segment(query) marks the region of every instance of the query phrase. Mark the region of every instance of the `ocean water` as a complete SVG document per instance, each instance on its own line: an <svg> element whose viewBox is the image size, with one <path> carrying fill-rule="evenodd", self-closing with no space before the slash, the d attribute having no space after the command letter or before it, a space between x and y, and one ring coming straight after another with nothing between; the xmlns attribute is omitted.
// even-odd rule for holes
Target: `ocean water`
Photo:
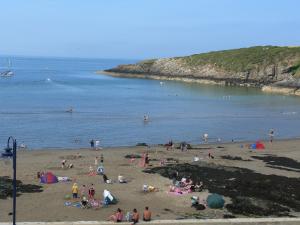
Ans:
<svg viewBox="0 0 300 225"><path fill-rule="evenodd" d="M165 81L161 84L159 80L115 78L103 75L96 75L95 71L113 67L119 64L134 63L134 60L84 59L10 57L15 76L10 78L0 78L0 148L4 147L9 136L14 136L19 143L23 142L31 149L58 147L59 148L88 147L90 139L99 139L102 146L132 146L139 142L144 142L153 144L166 143L170 138L174 141L185 141L193 143L201 143L201 136L205 133L209 133L209 141L214 142L219 138L223 141L267 139L269 128L274 128L276 138L287 138L300 137L300 97L264 94L260 90L253 88L227 87L209 86L171 81ZM0 57L0 70L4 70L6 65L7 57ZM149 122L144 123L143 118L144 114L149 115ZM73 106L73 113L65 112Z"/></svg>

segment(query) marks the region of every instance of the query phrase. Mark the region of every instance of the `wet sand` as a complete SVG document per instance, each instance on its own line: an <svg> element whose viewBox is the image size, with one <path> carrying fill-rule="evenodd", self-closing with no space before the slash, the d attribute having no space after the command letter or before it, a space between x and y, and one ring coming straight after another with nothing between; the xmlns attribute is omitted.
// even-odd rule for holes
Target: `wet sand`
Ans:
<svg viewBox="0 0 300 225"><path fill-rule="evenodd" d="M209 194L207 190L200 192L177 196L167 193L172 180L157 174L143 173L144 168L140 167L137 158L134 163L124 157L128 154L142 154L147 151L151 160L149 168L160 166L158 161L163 158L173 158L178 160L178 164L191 163L194 156L198 156L202 162L221 166L245 168L258 173L268 175L273 174L286 177L299 179L300 175L297 162L289 166L289 161L277 166L270 158L264 161L259 158L271 155L289 158L300 162L300 140L285 140L283 141L276 141L272 144L265 142L266 149L261 151L255 150L250 151L245 145L250 143L209 144L196 146L186 152L182 152L178 149L167 151L163 146L106 148L98 151L88 149L70 150L27 150L18 152L18 166L17 178L25 184L41 185L43 191L34 193L22 193L17 199L17 221L98 221L105 220L118 208L129 211L136 207L141 214L145 206L149 206L153 215L153 219L176 219L188 216L193 219L193 214L200 214L191 206L190 197L195 195L203 199ZM71 206L65 206L64 196L71 193L72 182L61 182L54 184L40 184L36 176L37 171L50 171L59 176L68 176L78 183L80 188L82 184L89 186L92 182L96 188L96 199L102 199L103 190L108 189L119 200L118 204L98 209L82 209ZM105 172L109 178L115 181L120 173L130 180L127 184L104 184L101 176L88 176L90 165L94 167L94 158L104 154L104 164ZM0 221L8 221L12 218L9 214L12 207L12 198L0 199ZM201 218L221 218L229 212L225 208L221 210L206 209L201 212ZM12 170L11 161L0 159L0 176L12 176ZM142 193L143 183L157 187L160 191L152 193ZM64 157L70 163L75 164L73 169L61 169L61 161ZM208 152L215 156L213 160L208 158ZM225 197L226 204L232 201L229 197ZM299 216L299 212L290 212L294 216ZM79 152L82 158L74 158ZM240 218L244 215L235 215Z"/></svg>

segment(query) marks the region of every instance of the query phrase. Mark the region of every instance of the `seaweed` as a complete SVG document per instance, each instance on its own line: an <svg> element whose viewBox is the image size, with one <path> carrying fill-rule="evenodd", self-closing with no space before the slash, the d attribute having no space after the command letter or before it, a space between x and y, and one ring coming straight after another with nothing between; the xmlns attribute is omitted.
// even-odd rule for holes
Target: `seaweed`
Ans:
<svg viewBox="0 0 300 225"><path fill-rule="evenodd" d="M169 165L162 167L157 167L145 170L146 173L157 173L163 176L171 179L174 171L178 171L178 179L185 177L190 177L194 182L198 182L202 181L205 189L212 193L217 193L231 198L233 203L228 206L228 210L233 213L244 215L251 215L264 216L275 215L277 216L288 215L289 209L300 212L300 179L275 175L269 175L258 173L248 169L244 168L221 166L202 162L197 164L183 164ZM251 199L261 202L259 206L256 206ZM263 207L260 205L266 205Z"/></svg>
<svg viewBox="0 0 300 225"><path fill-rule="evenodd" d="M13 196L13 183L12 179L7 176L1 176L0 179L0 199L6 199ZM41 192L43 191L42 186L38 185L30 184L23 184L22 181L18 180L16 181L17 187L17 196L19 196L23 193L32 193Z"/></svg>

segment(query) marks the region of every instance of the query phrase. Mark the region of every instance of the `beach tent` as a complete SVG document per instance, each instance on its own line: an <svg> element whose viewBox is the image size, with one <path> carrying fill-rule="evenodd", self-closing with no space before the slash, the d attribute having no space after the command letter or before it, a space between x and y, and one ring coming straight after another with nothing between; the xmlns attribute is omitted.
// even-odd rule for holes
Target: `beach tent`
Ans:
<svg viewBox="0 0 300 225"><path fill-rule="evenodd" d="M58 178L52 173L50 172L49 172L45 173L45 174L41 176L40 181L42 183L50 184L55 183L59 182L58 181Z"/></svg>
<svg viewBox="0 0 300 225"><path fill-rule="evenodd" d="M106 205L112 204L116 204L117 202L117 200L109 191L105 189L103 193L104 201Z"/></svg>
<svg viewBox="0 0 300 225"><path fill-rule="evenodd" d="M258 141L256 143L256 149L265 149L265 146L262 142Z"/></svg>
<svg viewBox="0 0 300 225"><path fill-rule="evenodd" d="M262 142L258 141L257 142L250 145L250 148L253 149L261 149L259 150L264 149L265 149L265 146Z"/></svg>
<svg viewBox="0 0 300 225"><path fill-rule="evenodd" d="M214 209L223 208L225 202L222 196L218 194L212 194L207 197L207 204L209 207Z"/></svg>

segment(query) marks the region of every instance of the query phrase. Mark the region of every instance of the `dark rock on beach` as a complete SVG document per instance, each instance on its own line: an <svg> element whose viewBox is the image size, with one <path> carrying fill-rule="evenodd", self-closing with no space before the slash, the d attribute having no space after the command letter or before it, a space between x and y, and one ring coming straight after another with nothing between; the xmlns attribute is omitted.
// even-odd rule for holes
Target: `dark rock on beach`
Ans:
<svg viewBox="0 0 300 225"><path fill-rule="evenodd" d="M13 196L13 183L12 179L6 176L1 176L0 179L0 199L6 199ZM41 192L43 191L42 186L38 185L30 184L24 184L19 180L17 180L17 196L19 196L23 193L30 193Z"/></svg>
<svg viewBox="0 0 300 225"><path fill-rule="evenodd" d="M233 201L227 207L230 212L241 215L268 216L284 216L288 215L290 210L300 211L300 179L274 175L268 175L257 173L251 170L243 168L221 166L213 164L209 164L202 162L201 163L168 165L169 166L157 167L145 170L146 173L158 173L165 177L172 178L173 171L178 171L178 179L185 177L191 177L194 182L203 182L205 188L211 193L217 193L224 196L230 197ZM259 201L259 205L254 203Z"/></svg>

